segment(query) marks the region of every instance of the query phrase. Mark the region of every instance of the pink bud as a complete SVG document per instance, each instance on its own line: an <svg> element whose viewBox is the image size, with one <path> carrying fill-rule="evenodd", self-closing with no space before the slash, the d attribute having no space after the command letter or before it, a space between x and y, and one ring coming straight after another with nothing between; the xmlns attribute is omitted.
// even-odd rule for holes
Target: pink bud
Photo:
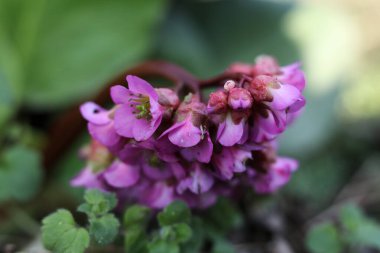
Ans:
<svg viewBox="0 0 380 253"><path fill-rule="evenodd" d="M276 75L281 73L280 67L277 62L277 60L273 57L265 55L263 55L256 58L256 63L253 68L253 74L254 76L261 75Z"/></svg>
<svg viewBox="0 0 380 253"><path fill-rule="evenodd" d="M268 86L277 84L277 82L276 78L266 75L259 75L253 79L248 87L248 89L252 96L254 100L258 102L270 100L270 95L268 91Z"/></svg>
<svg viewBox="0 0 380 253"><path fill-rule="evenodd" d="M235 63L231 65L230 66L227 71L230 72L235 73L239 73L247 75L251 75L252 73L252 69L253 65L242 63Z"/></svg>
<svg viewBox="0 0 380 253"><path fill-rule="evenodd" d="M247 109L251 107L252 105L253 100L251 95L248 90L247 90L243 88L234 88L229 91L228 100L228 105L234 109Z"/></svg>
<svg viewBox="0 0 380 253"><path fill-rule="evenodd" d="M207 107L207 111L210 113L219 113L224 112L227 107L228 99L226 92L222 91L215 91L210 94L208 103Z"/></svg>
<svg viewBox="0 0 380 253"><path fill-rule="evenodd" d="M173 90L166 88L158 88L156 89L155 89L159 97L158 100L159 104L164 105L162 106L177 107L179 104L179 99L177 95Z"/></svg>
<svg viewBox="0 0 380 253"><path fill-rule="evenodd" d="M225 90L228 91L235 87L236 86L236 82L232 80L229 80L225 82L224 87Z"/></svg>

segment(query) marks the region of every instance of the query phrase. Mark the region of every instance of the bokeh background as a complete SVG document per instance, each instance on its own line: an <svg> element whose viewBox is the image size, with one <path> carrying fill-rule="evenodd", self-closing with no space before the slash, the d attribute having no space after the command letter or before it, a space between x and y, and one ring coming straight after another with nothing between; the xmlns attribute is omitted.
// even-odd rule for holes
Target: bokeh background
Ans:
<svg viewBox="0 0 380 253"><path fill-rule="evenodd" d="M148 59L167 60L180 65L201 79L211 77L223 71L230 63L238 61L251 62L260 54L274 55L282 65L301 60L307 77L307 106L303 116L281 138L281 154L295 157L301 161L300 169L286 188L271 198L258 198L251 216L262 219L261 229L284 227L290 234L278 241L260 236L246 242L253 250L245 252L265 252L267 243L278 245L276 253L305 252L304 234L314 223L328 218L338 205L348 202L357 202L374 220L380 216L380 2L376 0L288 0L226 0L214 1L116 0L112 1L94 0L0 0L0 241L0 252L7 247L26 247L38 237L38 223L40 218L59 207L74 208L81 196L80 191L69 188L68 181L83 165L77 155L77 150L88 138L85 133L60 155L51 167L44 166L47 145L52 145L50 132L55 121L82 102L94 98L105 85L129 68Z"/></svg>

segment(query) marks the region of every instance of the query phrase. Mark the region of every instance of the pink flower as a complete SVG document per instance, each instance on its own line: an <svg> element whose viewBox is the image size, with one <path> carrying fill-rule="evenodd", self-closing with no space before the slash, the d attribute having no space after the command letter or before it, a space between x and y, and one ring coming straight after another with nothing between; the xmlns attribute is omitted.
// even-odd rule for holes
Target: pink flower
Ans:
<svg viewBox="0 0 380 253"><path fill-rule="evenodd" d="M205 130L202 124L206 113L206 109L204 104L196 101L195 97L191 96L186 98L184 102L181 104L176 113L176 122L159 137L162 138L167 135L169 140L174 144L180 147L186 148L195 146L203 139L205 134Z"/></svg>
<svg viewBox="0 0 380 253"><path fill-rule="evenodd" d="M106 146L112 146L117 144L120 139L120 137L116 132L114 127L114 123L110 116L112 112L108 111L96 104L92 102L86 102L80 106L80 111L82 115L88 122L88 128L89 132L93 138L97 140L101 143Z"/></svg>
<svg viewBox="0 0 380 253"><path fill-rule="evenodd" d="M246 167L245 163L248 159L252 159L252 155L251 152L235 145L234 147L223 147L221 153L214 155L212 159L213 164L221 178L228 180L232 180L234 173L241 173L245 171Z"/></svg>
<svg viewBox="0 0 380 253"><path fill-rule="evenodd" d="M159 96L153 87L146 81L135 76L129 75L127 77L128 85L128 89L120 85L113 86L111 89L111 96L114 102L118 105L115 112L115 128L117 133L122 136L130 138L133 138L138 141L146 140L151 137L159 126L161 122L163 114L163 107L158 103Z"/></svg>
<svg viewBox="0 0 380 253"><path fill-rule="evenodd" d="M257 193L269 193L273 192L277 190L284 185L290 180L292 173L296 171L298 167L298 162L294 159L283 157L278 157L275 162L271 165L269 169L266 173L258 172L253 172L251 183Z"/></svg>
<svg viewBox="0 0 380 253"><path fill-rule="evenodd" d="M187 189L196 194L201 194L209 191L213 185L214 183L214 179L210 173L198 163L193 163L189 169L189 176L182 180L181 181L177 187L178 194L182 194Z"/></svg>

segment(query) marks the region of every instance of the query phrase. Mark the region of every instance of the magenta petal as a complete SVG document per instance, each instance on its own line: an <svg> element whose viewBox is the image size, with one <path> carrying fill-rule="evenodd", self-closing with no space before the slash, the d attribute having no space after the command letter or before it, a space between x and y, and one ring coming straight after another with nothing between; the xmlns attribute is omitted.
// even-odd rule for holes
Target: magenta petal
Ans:
<svg viewBox="0 0 380 253"><path fill-rule="evenodd" d="M133 127L135 123L135 115L133 114L133 110L134 109L129 106L125 105L121 105L115 110L114 123L116 132L120 135L129 138L133 138Z"/></svg>
<svg viewBox="0 0 380 253"><path fill-rule="evenodd" d="M169 186L164 182L157 182L149 188L145 190L145 193L141 196L142 200L143 203L153 208L157 208L160 209L165 207L169 204L174 200L174 188L170 186Z"/></svg>
<svg viewBox="0 0 380 253"><path fill-rule="evenodd" d="M239 142L242 138L244 133L244 130L245 120L243 119L237 124L234 123L232 119L231 114L228 114L225 121L220 124L218 128L217 137L218 141L224 146L232 146Z"/></svg>
<svg viewBox="0 0 380 253"><path fill-rule="evenodd" d="M127 78L128 86L130 91L136 94L142 94L147 95L157 101L158 99L158 95L154 88L146 81L136 76L130 75L128 75Z"/></svg>
<svg viewBox="0 0 380 253"><path fill-rule="evenodd" d="M88 123L88 129L91 136L102 144L108 147L115 145L120 139L120 137L116 132L114 128L114 124L110 123L106 125L97 125L90 123Z"/></svg>
<svg viewBox="0 0 380 253"><path fill-rule="evenodd" d="M190 191L191 191L196 194L200 194L206 192L210 190L214 183L214 178L197 164L194 165L194 170L191 174L191 178L192 180L190 185L189 186Z"/></svg>
<svg viewBox="0 0 380 253"><path fill-rule="evenodd" d="M110 91L112 99L115 104L126 104L130 103L129 98L130 100L131 95L130 91L128 89L121 85L116 85L112 87Z"/></svg>
<svg viewBox="0 0 380 253"><path fill-rule="evenodd" d="M192 124L187 118L184 123L185 124L177 123L171 127L172 130L168 132L167 131L169 140L174 144L181 147L190 147L194 146L200 142L202 133L200 129ZM178 124L182 124L180 126L176 125Z"/></svg>
<svg viewBox="0 0 380 253"><path fill-rule="evenodd" d="M196 160L203 163L208 163L210 162L213 150L213 144L208 134L207 133L207 137L206 137L195 146L187 148L182 149L180 152L183 157L187 160L190 161L194 161Z"/></svg>
<svg viewBox="0 0 380 253"><path fill-rule="evenodd" d="M80 111L82 115L87 121L97 125L103 125L109 123L111 120L108 115L108 111L96 104L92 102L86 102L80 106Z"/></svg>
<svg viewBox="0 0 380 253"><path fill-rule="evenodd" d="M303 72L300 68L300 64L301 63L297 62L283 67L281 69L282 74L278 76L279 81L283 83L295 86L298 90L302 91L304 88L306 83L305 76Z"/></svg>
<svg viewBox="0 0 380 253"><path fill-rule="evenodd" d="M269 103L268 103L270 107L276 110L284 110L293 104L300 98L301 94L299 90L295 87L291 85L289 85L283 84L285 85L280 85L280 88L271 88L270 91L273 97L273 101Z"/></svg>
<svg viewBox="0 0 380 253"><path fill-rule="evenodd" d="M99 173L94 173L89 167L85 168L74 178L70 181L70 184L73 186L79 186L83 187L90 188L104 189L105 186L99 178Z"/></svg>
<svg viewBox="0 0 380 253"><path fill-rule="evenodd" d="M172 174L170 169L165 166L164 168L159 168L151 166L148 162L146 162L142 164L142 166L144 173L145 176L153 180L161 180L168 179Z"/></svg>
<svg viewBox="0 0 380 253"><path fill-rule="evenodd" d="M127 164L124 163L119 161L115 161L104 173L104 177L108 184L112 186L117 188L121 188L128 187L133 185L137 182L140 177L140 172L138 167Z"/></svg>
<svg viewBox="0 0 380 253"><path fill-rule="evenodd" d="M133 131L132 129L133 136L137 141L141 141L149 139L153 134L161 122L162 118L162 116L158 118L154 122L152 118L152 122L148 121L145 119L139 119L135 118L133 124Z"/></svg>

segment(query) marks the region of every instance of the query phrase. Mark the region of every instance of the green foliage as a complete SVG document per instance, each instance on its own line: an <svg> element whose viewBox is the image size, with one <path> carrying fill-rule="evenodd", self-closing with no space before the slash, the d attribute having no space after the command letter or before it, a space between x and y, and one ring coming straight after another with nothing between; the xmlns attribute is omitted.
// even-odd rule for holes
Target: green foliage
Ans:
<svg viewBox="0 0 380 253"><path fill-rule="evenodd" d="M343 249L349 249L355 253L357 248L371 248L380 250L380 225L366 216L359 207L353 204L348 204L342 208L339 217L339 224L337 225L330 222L326 222L315 226L308 232L306 243L309 250L313 253L338 253L343 252Z"/></svg>
<svg viewBox="0 0 380 253"><path fill-rule="evenodd" d="M20 201L24 201L28 200L34 196L38 190L42 179L42 174L40 156L36 151L20 145L17 145L7 149L1 154L0 161L0 202L3 201L12 199Z"/></svg>
<svg viewBox="0 0 380 253"><path fill-rule="evenodd" d="M337 230L335 226L331 223L322 223L315 226L310 230L307 236L307 243L306 241L307 246L312 253L341 253L343 246Z"/></svg>
<svg viewBox="0 0 380 253"><path fill-rule="evenodd" d="M380 225L371 219L365 216L361 209L354 205L350 204L342 208L340 216L340 221L343 226L346 239L347 242L353 246L363 246L372 247L380 250Z"/></svg>
<svg viewBox="0 0 380 253"><path fill-rule="evenodd" d="M158 217L159 224L162 226L166 226L175 224L181 222L186 222L186 223L190 221L191 212L187 206L184 202L176 201L166 207L163 211L159 213L157 217Z"/></svg>
<svg viewBox="0 0 380 253"><path fill-rule="evenodd" d="M89 231L91 236L97 243L101 245L105 245L109 244L114 241L118 233L118 231L120 224L117 218L112 214L107 214L105 215L104 215L99 218L94 218L90 219Z"/></svg>
<svg viewBox="0 0 380 253"><path fill-rule="evenodd" d="M82 228L78 228L71 213L68 210L61 209L43 219L42 224L42 240L45 247L49 250L59 253L69 252L82 253L88 247L90 242L90 238L88 233L86 229Z"/></svg>
<svg viewBox="0 0 380 253"><path fill-rule="evenodd" d="M120 224L117 218L109 212L116 206L117 202L115 195L97 190L86 190L84 197L85 202L79 206L78 211L83 212L88 216L88 228L79 228L76 224L72 215L68 210L60 210L50 215L43 220L42 235L44 246L48 249L58 253L71 252L81 253L89 246L90 240L100 245L106 245L112 243L118 234Z"/></svg>
<svg viewBox="0 0 380 253"><path fill-rule="evenodd" d="M146 231L146 225L150 214L150 210L144 206L136 205L129 207L124 214L124 224L126 229L125 244L125 248L127 252L156 253L164 252L173 253L181 252L181 247L192 238L192 229L189 224L191 220L191 214L190 210L184 202L176 201L166 207L164 210L157 214L158 223L160 227L157 231L153 231L150 236Z"/></svg>
<svg viewBox="0 0 380 253"><path fill-rule="evenodd" d="M17 1L9 0L2 0L0 4L0 49L1 53L0 66L0 77L11 92L13 101L21 97L34 106L56 106L65 105L89 95L132 64L142 59L148 53L152 46L155 25L161 19L165 0L134 1L134 0L99 1L81 0L77 1L41 0L34 1L22 0Z"/></svg>
<svg viewBox="0 0 380 253"><path fill-rule="evenodd" d="M116 207L117 201L115 194L112 193L102 192L96 189L91 189L86 191L84 197L85 203L81 204L78 208L78 211L85 213L90 217L101 216L99 215L104 215L115 207Z"/></svg>
<svg viewBox="0 0 380 253"><path fill-rule="evenodd" d="M134 205L130 207L129 207L124 214L124 219L123 217L124 225L127 227L134 225L138 225L145 224L145 223L149 217L150 213L150 209L144 206L138 205Z"/></svg>

